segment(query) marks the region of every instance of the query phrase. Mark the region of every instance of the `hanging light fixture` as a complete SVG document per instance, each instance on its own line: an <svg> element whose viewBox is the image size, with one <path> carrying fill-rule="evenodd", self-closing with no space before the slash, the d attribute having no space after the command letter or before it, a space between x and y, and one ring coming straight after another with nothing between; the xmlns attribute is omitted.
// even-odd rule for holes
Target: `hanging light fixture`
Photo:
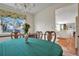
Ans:
<svg viewBox="0 0 79 59"><path fill-rule="evenodd" d="M15 5L18 9L22 10L25 14L26 15L27 14L27 10L30 10L36 6L35 3L15 3Z"/></svg>
<svg viewBox="0 0 79 59"><path fill-rule="evenodd" d="M30 10L37 5L34 4L36 3L15 3L15 6L17 6L17 8L21 9Z"/></svg>

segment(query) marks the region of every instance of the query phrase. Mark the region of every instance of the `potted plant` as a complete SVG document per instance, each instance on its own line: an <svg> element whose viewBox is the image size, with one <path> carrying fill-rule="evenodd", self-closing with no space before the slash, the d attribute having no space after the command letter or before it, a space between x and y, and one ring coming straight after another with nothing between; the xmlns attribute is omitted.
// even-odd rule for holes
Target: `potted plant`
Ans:
<svg viewBox="0 0 79 59"><path fill-rule="evenodd" d="M24 31L24 36L26 40L24 41L27 43L28 43L27 39L28 41L28 31L30 27L30 25L26 23L25 23L23 27Z"/></svg>
<svg viewBox="0 0 79 59"><path fill-rule="evenodd" d="M30 25L27 23L25 23L23 27L24 31L24 34L28 34L28 29L29 31Z"/></svg>

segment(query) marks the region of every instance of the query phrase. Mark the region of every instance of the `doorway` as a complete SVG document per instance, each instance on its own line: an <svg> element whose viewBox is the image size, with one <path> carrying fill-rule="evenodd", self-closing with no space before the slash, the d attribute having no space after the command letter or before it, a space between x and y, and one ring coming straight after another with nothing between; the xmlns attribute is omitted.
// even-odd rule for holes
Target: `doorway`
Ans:
<svg viewBox="0 0 79 59"><path fill-rule="evenodd" d="M56 28L58 43L62 46L63 50L63 53L64 51L63 55L68 55L66 56L72 55L76 55L75 41L75 37L76 27L76 17L78 14L77 10L78 12L77 8L78 10L77 5L76 3L72 3L71 5L68 5L58 9L57 8L55 12L56 18Z"/></svg>

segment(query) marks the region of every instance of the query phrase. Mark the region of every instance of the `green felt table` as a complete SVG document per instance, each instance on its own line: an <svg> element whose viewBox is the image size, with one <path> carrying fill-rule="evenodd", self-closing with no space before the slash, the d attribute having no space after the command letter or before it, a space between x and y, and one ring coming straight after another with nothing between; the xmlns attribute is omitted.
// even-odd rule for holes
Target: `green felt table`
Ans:
<svg viewBox="0 0 79 59"><path fill-rule="evenodd" d="M0 42L0 56L62 56L63 52L62 48L57 44L53 42L51 42L44 40L33 38L29 38L28 41L30 43L26 43L25 39L24 38L20 38L18 39L13 39L2 42Z"/></svg>

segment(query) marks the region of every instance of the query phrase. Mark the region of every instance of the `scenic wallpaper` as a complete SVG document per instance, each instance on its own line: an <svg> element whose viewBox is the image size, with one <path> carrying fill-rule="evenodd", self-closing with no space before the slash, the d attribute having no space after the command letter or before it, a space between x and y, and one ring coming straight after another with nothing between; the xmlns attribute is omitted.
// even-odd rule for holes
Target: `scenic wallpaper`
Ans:
<svg viewBox="0 0 79 59"><path fill-rule="evenodd" d="M23 27L24 21L25 20L21 18L17 18L5 17L1 17L0 20L0 22L2 29L3 32L12 32L16 30L22 32L23 30L22 25Z"/></svg>

